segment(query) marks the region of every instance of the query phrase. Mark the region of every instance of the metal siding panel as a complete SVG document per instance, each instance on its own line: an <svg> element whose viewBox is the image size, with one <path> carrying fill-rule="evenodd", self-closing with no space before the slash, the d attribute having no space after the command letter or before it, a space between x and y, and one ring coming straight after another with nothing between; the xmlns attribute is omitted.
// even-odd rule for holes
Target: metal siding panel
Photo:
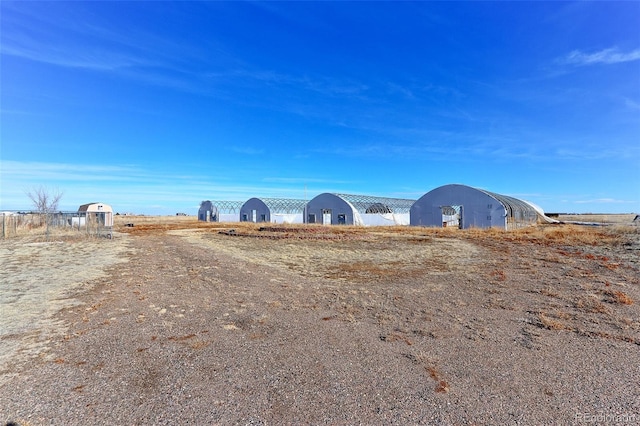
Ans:
<svg viewBox="0 0 640 426"><path fill-rule="evenodd" d="M417 216L411 218L412 224L417 223L427 226L442 227L442 215L441 206L463 206L462 211L462 228L467 229L471 227L475 227L484 228L492 226L494 219L492 210L501 208L499 201L484 192L468 186L456 184L452 184L439 187L427 193L422 198L418 199L412 208L412 212Z"/></svg>
<svg viewBox="0 0 640 426"><path fill-rule="evenodd" d="M310 200L307 206L308 213L316 214L316 220L321 223L322 219L322 212L324 209L328 209L332 210L332 225L338 224L338 214L345 214L345 221L347 225L352 225L354 220L353 216L353 212L350 206L346 202L336 195L329 193L323 193Z"/></svg>
<svg viewBox="0 0 640 426"><path fill-rule="evenodd" d="M251 198L245 202L242 206L240 210L240 217L242 218L245 213L249 219L249 221L253 221L253 215L252 211L255 210L256 212L256 222L260 222L262 215L265 215L265 221L268 222L270 221L270 214L269 209L263 201L257 198Z"/></svg>

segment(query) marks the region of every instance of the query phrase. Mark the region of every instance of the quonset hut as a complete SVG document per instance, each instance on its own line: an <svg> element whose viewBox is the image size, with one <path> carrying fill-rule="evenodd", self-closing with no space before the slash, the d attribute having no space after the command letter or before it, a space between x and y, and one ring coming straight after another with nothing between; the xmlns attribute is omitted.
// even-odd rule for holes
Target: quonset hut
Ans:
<svg viewBox="0 0 640 426"><path fill-rule="evenodd" d="M207 201L202 201L198 213L198 221L215 222L238 222L240 218L239 210L243 203L242 201L217 201L205 200Z"/></svg>
<svg viewBox="0 0 640 426"><path fill-rule="evenodd" d="M327 225L408 225L410 209L415 200L358 195L331 193L322 193L309 201L307 205L306 218L306 223L319 223Z"/></svg>
<svg viewBox="0 0 640 426"><path fill-rule="evenodd" d="M306 200L277 198L251 198L244 203L240 209L240 220L243 222L250 222L259 223L263 222L270 223L303 223L303 219L306 202Z"/></svg>
<svg viewBox="0 0 640 426"><path fill-rule="evenodd" d="M436 188L425 194L414 203L410 210L410 225L415 226L438 227L454 226L463 229L474 227L479 228L494 228L512 229L531 225L537 223L538 219L548 220L540 208L526 201L459 184L451 184Z"/></svg>

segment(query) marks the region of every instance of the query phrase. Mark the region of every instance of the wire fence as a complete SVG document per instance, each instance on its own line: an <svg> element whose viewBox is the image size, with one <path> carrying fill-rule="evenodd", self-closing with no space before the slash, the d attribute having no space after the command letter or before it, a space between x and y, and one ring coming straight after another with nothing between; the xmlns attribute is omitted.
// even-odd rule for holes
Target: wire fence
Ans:
<svg viewBox="0 0 640 426"><path fill-rule="evenodd" d="M24 212L6 213L1 213L0 220L1 225L0 234L0 238L5 239L23 236L43 236L47 239L60 231L71 231L88 235L89 236L98 236L112 238L113 234L113 227L107 213L101 212L70 212L42 213Z"/></svg>

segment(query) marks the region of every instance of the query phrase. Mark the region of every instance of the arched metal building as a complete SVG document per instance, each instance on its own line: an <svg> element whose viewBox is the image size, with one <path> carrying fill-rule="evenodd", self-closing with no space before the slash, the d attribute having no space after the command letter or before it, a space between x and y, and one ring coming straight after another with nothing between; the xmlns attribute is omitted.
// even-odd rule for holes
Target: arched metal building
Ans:
<svg viewBox="0 0 640 426"><path fill-rule="evenodd" d="M240 221L258 223L262 222L273 223L303 223L303 219L306 202L306 200L277 198L251 198L244 203L240 209Z"/></svg>
<svg viewBox="0 0 640 426"><path fill-rule="evenodd" d="M207 200L201 202L198 214L198 220L209 222L238 222L240 219L240 208L244 203L241 201L221 201L219 200L215 201Z"/></svg>
<svg viewBox="0 0 640 426"><path fill-rule="evenodd" d="M358 195L331 193L322 193L309 201L307 205L305 223L316 223L337 225L341 224L350 225L409 225L409 211L415 200Z"/></svg>
<svg viewBox="0 0 640 426"><path fill-rule="evenodd" d="M433 189L416 201L410 209L410 225L415 226L438 227L454 226L463 229L474 227L479 228L494 228L512 229L535 224L539 218L546 219L541 209L526 201L459 184L450 184Z"/></svg>

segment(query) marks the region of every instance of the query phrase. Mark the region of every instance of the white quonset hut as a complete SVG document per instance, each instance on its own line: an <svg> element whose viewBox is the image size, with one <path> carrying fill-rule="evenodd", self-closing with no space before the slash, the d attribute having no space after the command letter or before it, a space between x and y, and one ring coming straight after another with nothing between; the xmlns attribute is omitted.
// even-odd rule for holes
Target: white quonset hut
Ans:
<svg viewBox="0 0 640 426"><path fill-rule="evenodd" d="M415 200L358 195L331 193L322 193L309 201L307 205L306 223L319 223L327 225L337 225L341 224L348 225L408 225L410 209Z"/></svg>
<svg viewBox="0 0 640 426"><path fill-rule="evenodd" d="M303 223L304 212L306 204L306 200L277 198L251 198L244 203L240 209L240 219L242 222L267 223Z"/></svg>
<svg viewBox="0 0 640 426"><path fill-rule="evenodd" d="M202 201L198 213L198 220L209 222L239 222L240 218L240 208L244 202L240 201L217 201L205 200L207 201Z"/></svg>
<svg viewBox="0 0 640 426"><path fill-rule="evenodd" d="M433 189L424 195L413 204L410 211L410 225L415 226L438 227L454 226L463 229L474 227L479 228L492 228L513 229L537 223L538 219L547 219L541 209L526 201L459 184L450 184Z"/></svg>

